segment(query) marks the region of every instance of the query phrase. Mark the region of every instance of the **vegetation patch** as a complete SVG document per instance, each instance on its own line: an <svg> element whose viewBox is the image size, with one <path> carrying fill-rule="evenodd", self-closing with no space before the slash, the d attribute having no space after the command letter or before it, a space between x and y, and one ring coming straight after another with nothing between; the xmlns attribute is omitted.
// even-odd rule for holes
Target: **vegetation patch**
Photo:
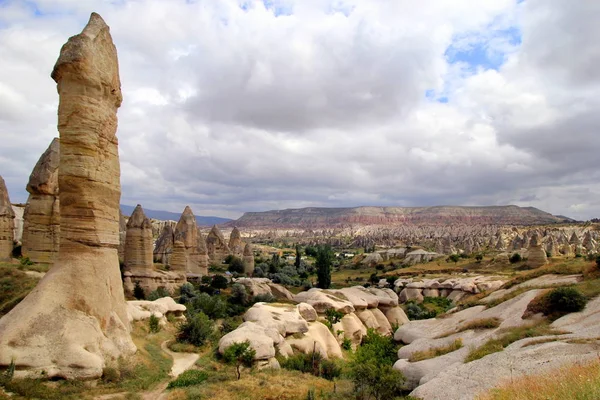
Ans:
<svg viewBox="0 0 600 400"><path fill-rule="evenodd" d="M437 347L422 351L419 351L412 353L409 359L410 362L415 362L433 358L438 357L450 353L459 349L463 347L462 339L458 338L451 343L445 346Z"/></svg>
<svg viewBox="0 0 600 400"><path fill-rule="evenodd" d="M530 375L517 378L512 382L493 389L478 398L478 400L536 400L540 399L559 400L591 400L600 398L600 361L595 361L585 365L576 364L565 367L540 375Z"/></svg>
<svg viewBox="0 0 600 400"><path fill-rule="evenodd" d="M416 320L434 318L439 315L444 313L453 307L452 301L443 297L424 297L422 304L411 300L405 303L406 314L410 320Z"/></svg>
<svg viewBox="0 0 600 400"><path fill-rule="evenodd" d="M36 286L39 281L39 279L32 277L21 271L15 268L15 266L10 264L0 264L0 317L6 314L15 306Z"/></svg>
<svg viewBox="0 0 600 400"><path fill-rule="evenodd" d="M341 375L341 368L333 361L324 359L322 355L318 352L312 352L307 354L301 353L292 355L287 358L280 358L279 360L281 367L285 369L298 371L311 374L318 377L322 377L329 380L333 380Z"/></svg>
<svg viewBox="0 0 600 400"><path fill-rule="evenodd" d="M575 288L571 287L560 287L543 293L530 302L525 312L523 317L527 317L539 313L546 315L551 321L569 313L583 310L587 302L587 298L579 291Z"/></svg>
<svg viewBox="0 0 600 400"><path fill-rule="evenodd" d="M504 331L501 337L488 340L486 343L479 347L471 350L465 359L466 363L482 358L490 354L501 351L511 344L519 340L531 337L555 335L563 334L563 332L553 330L546 322L535 326L510 328Z"/></svg>
<svg viewBox="0 0 600 400"><path fill-rule="evenodd" d="M209 375L206 372L197 370L187 370L181 374L174 380L169 383L167 388L171 389L174 388L186 387L200 384L206 381Z"/></svg>

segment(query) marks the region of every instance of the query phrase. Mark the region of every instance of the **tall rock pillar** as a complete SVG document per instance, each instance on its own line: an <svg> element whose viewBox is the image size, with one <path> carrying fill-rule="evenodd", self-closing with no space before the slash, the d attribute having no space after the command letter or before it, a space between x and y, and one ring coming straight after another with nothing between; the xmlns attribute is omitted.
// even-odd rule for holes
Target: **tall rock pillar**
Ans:
<svg viewBox="0 0 600 400"><path fill-rule="evenodd" d="M15 214L12 208L5 183L2 177L0 175L0 261L9 261L12 255L14 236L14 222Z"/></svg>
<svg viewBox="0 0 600 400"><path fill-rule="evenodd" d="M59 247L60 221L58 172L60 153L60 143L58 138L54 138L50 145L38 161L31 174L26 190L30 193L24 213L24 218L22 242L22 255L37 263L53 264L58 254Z"/></svg>
<svg viewBox="0 0 600 400"><path fill-rule="evenodd" d="M60 135L60 156L58 176L61 220L59 253L54 266L27 297L0 320L0 364L5 366L15 361L18 375L42 375L49 378L99 378L106 365L135 352L136 348L131 338L118 261L119 229L120 171L116 136L117 122L116 112L122 101L117 55L108 27L98 14L93 13L82 33L71 37L61 50L60 55L52 73L59 93L58 128Z"/></svg>

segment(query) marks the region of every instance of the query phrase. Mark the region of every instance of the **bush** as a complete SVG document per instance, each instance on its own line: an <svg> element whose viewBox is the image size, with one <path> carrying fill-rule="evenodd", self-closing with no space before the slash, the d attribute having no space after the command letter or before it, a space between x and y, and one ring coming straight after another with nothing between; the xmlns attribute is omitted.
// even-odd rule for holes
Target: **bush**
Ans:
<svg viewBox="0 0 600 400"><path fill-rule="evenodd" d="M514 253L509 259L510 263L513 264L517 263L522 261L522 258L520 254L518 253Z"/></svg>
<svg viewBox="0 0 600 400"><path fill-rule="evenodd" d="M326 320L326 324L329 328L331 330L334 324L338 322L342 319L344 315L343 313L332 308L326 310L325 316Z"/></svg>
<svg viewBox="0 0 600 400"><path fill-rule="evenodd" d="M229 264L228 270L233 273L243 273L244 271L244 264L242 260L238 257L232 257L232 258L228 264Z"/></svg>
<svg viewBox="0 0 600 400"><path fill-rule="evenodd" d="M227 278L221 275L213 275L211 283L211 286L216 289L223 289L227 288L228 284L228 282Z"/></svg>
<svg viewBox="0 0 600 400"><path fill-rule="evenodd" d="M350 339L348 338L344 338L341 345L342 349L347 350L351 350L352 343Z"/></svg>
<svg viewBox="0 0 600 400"><path fill-rule="evenodd" d="M227 306L226 302L222 300L219 296L211 296L205 293L201 293L189 304L191 309L197 312L202 312L211 319L216 319L223 318L227 316Z"/></svg>
<svg viewBox="0 0 600 400"><path fill-rule="evenodd" d="M113 367L105 367L102 373L101 380L106 383L118 383L121 379L121 375L119 370Z"/></svg>
<svg viewBox="0 0 600 400"><path fill-rule="evenodd" d="M202 383L208 379L208 374L204 371L190 369L190 370L185 371L181 374L174 380L170 382L167 387L168 389L186 387L196 385Z"/></svg>
<svg viewBox="0 0 600 400"><path fill-rule="evenodd" d="M391 399L401 394L404 378L401 372L393 369L392 365L397 360L396 347L391 337L385 337L376 333L373 329L369 329L366 336L363 339L362 345L358 347L354 359L350 365L350 375L353 381L357 398L362 399L376 398L376 400Z"/></svg>
<svg viewBox="0 0 600 400"><path fill-rule="evenodd" d="M159 287L154 291L153 291L148 295L147 300L153 301L164 297L170 297L171 293L164 287Z"/></svg>
<svg viewBox="0 0 600 400"><path fill-rule="evenodd" d="M259 294L254 296L251 301L252 304L260 302L271 303L276 301L276 300L271 294L267 293L262 293L264 294Z"/></svg>
<svg viewBox="0 0 600 400"><path fill-rule="evenodd" d="M301 353L290 356L286 359L279 360L281 367L290 370L296 370L305 373L309 373L315 376L331 380L341 375L341 368L334 362L329 360L325 360L321 354L317 352L312 352L307 354Z"/></svg>
<svg viewBox="0 0 600 400"><path fill-rule="evenodd" d="M596 266L599 270L600 268L600 255L596 255L595 260Z"/></svg>
<svg viewBox="0 0 600 400"><path fill-rule="evenodd" d="M239 283L234 283L231 288L231 296L230 294L229 302L233 304L237 304L245 306L249 304L250 298L250 294L246 290L245 286Z"/></svg>
<svg viewBox="0 0 600 400"><path fill-rule="evenodd" d="M454 262L456 264L460 259L460 255L456 254L452 254L445 260L448 262Z"/></svg>
<svg viewBox="0 0 600 400"><path fill-rule="evenodd" d="M161 329L160 322L159 318L158 318L153 314L152 314L149 319L149 329L151 333L158 333L160 330Z"/></svg>
<svg viewBox="0 0 600 400"><path fill-rule="evenodd" d="M477 254L475 257L475 258L477 262L481 262L483 259L483 255L481 254Z"/></svg>
<svg viewBox="0 0 600 400"><path fill-rule="evenodd" d="M145 300L146 298L145 292L143 288L141 286L139 281L136 281L134 286L133 295L135 299L140 300Z"/></svg>
<svg viewBox="0 0 600 400"><path fill-rule="evenodd" d="M246 340L246 341L239 343L235 343L226 348L223 353L223 360L227 363L236 365L237 379L239 380L241 376L240 367L243 365L247 367L251 367L253 363L256 352L253 348L250 347L250 342Z"/></svg>
<svg viewBox="0 0 600 400"><path fill-rule="evenodd" d="M565 287L563 288L556 288L549 292L547 296L548 300L549 313L554 312L566 313L582 311L587 303L586 297L574 288Z"/></svg>
<svg viewBox="0 0 600 400"><path fill-rule="evenodd" d="M179 303L184 304L186 304L192 301L197 295L197 294L194 287L191 283L185 282L180 288L180 292Z"/></svg>
<svg viewBox="0 0 600 400"><path fill-rule="evenodd" d="M34 264L35 263L28 258L30 257L20 257L20 265L23 266L29 266Z"/></svg>
<svg viewBox="0 0 600 400"><path fill-rule="evenodd" d="M191 314L188 312L186 321L179 326L177 338L178 341L192 344L198 346L202 346L214 332L214 324L202 311L195 314Z"/></svg>

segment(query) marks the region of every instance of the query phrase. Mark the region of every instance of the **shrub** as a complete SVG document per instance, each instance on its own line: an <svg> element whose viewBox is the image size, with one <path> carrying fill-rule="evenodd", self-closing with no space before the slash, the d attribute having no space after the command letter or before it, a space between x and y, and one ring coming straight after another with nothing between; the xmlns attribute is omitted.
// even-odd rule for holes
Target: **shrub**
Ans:
<svg viewBox="0 0 600 400"><path fill-rule="evenodd" d="M522 258L520 254L518 253L514 253L509 259L510 263L513 264L517 263L522 261Z"/></svg>
<svg viewBox="0 0 600 400"><path fill-rule="evenodd" d="M101 380L106 383L116 383L120 381L121 379L121 375L118 369L111 367L105 367L102 373Z"/></svg>
<svg viewBox="0 0 600 400"><path fill-rule="evenodd" d="M477 254L475 257L475 258L477 262L481 262L483 259L483 255L481 254Z"/></svg>
<svg viewBox="0 0 600 400"><path fill-rule="evenodd" d="M194 287L191 283L185 282L180 288L180 292L179 303L184 304L186 304L190 302L195 298L197 294Z"/></svg>
<svg viewBox="0 0 600 400"><path fill-rule="evenodd" d="M237 316L235 317L228 317L224 319L223 319L220 329L221 327L221 332L224 334L228 333L236 329L243 321L241 317Z"/></svg>
<svg viewBox="0 0 600 400"><path fill-rule="evenodd" d="M250 298L250 294L246 290L245 286L239 283L234 283L231 288L231 294L229 300L230 303L235 304L243 305L245 306L249 304Z"/></svg>
<svg viewBox="0 0 600 400"><path fill-rule="evenodd" d="M548 293L548 300L549 312L555 311L563 313L577 312L583 310L588 300L575 288L565 287L563 288L558 288L554 289Z"/></svg>
<svg viewBox="0 0 600 400"><path fill-rule="evenodd" d="M449 299L441 297L425 297L422 303L419 304L412 300L405 303L406 305L406 313L409 319L414 320L434 318L438 315L447 311L454 306L453 304Z"/></svg>
<svg viewBox="0 0 600 400"><path fill-rule="evenodd" d="M159 318L158 318L153 314L152 314L149 319L149 329L151 333L158 333L160 330L161 329L160 322Z"/></svg>
<svg viewBox="0 0 600 400"><path fill-rule="evenodd" d="M350 375L353 381L358 399L368 399L372 397L378 400L387 399L391 399L401 394L402 386L404 382L404 378L400 371L395 370L391 367L397 358L396 351L396 347L391 337L385 337L376 333L373 329L369 329L365 337L361 346L357 348L354 360L350 363Z"/></svg>
<svg viewBox="0 0 600 400"><path fill-rule="evenodd" d="M600 255L596 255L595 260L596 266L599 270L600 268Z"/></svg>
<svg viewBox="0 0 600 400"><path fill-rule="evenodd" d="M20 265L23 266L29 266L34 264L35 263L28 258L30 257L20 257Z"/></svg>
<svg viewBox="0 0 600 400"><path fill-rule="evenodd" d="M227 288L228 282L227 278L221 275L213 275L212 279L211 286L216 289L223 289Z"/></svg>
<svg viewBox="0 0 600 400"><path fill-rule="evenodd" d="M190 304L192 310L203 313L210 318L213 319L223 318L227 316L227 304L218 296L211 296L205 293L200 293Z"/></svg>
<svg viewBox="0 0 600 400"><path fill-rule="evenodd" d="M238 257L232 257L232 258L228 264L229 264L228 270L231 272L239 273L243 273L244 271L244 264L242 260Z"/></svg>
<svg viewBox="0 0 600 400"><path fill-rule="evenodd" d="M134 286L133 295L135 299L140 300L145 300L146 298L145 292L143 288L141 286L139 281L136 281Z"/></svg>
<svg viewBox="0 0 600 400"><path fill-rule="evenodd" d="M214 324L202 311L195 314L187 313L187 320L179 326L177 338L178 341L192 344L198 346L202 346L212 334L214 330Z"/></svg>
<svg viewBox="0 0 600 400"><path fill-rule="evenodd" d="M230 364L234 364L236 367L237 377L238 381L241 377L240 368L243 365L249 367L251 367L253 363L256 351L250 347L250 341L245 341L240 343L235 343L226 348L223 353L223 358L226 363Z"/></svg>
<svg viewBox="0 0 600 400"><path fill-rule="evenodd" d="M351 350L352 343L350 339L348 338L344 338L341 345L342 349L347 350Z"/></svg>
<svg viewBox="0 0 600 400"><path fill-rule="evenodd" d="M344 315L343 313L332 308L326 310L325 316L326 320L326 324L329 328L331 330L334 324L338 322L342 319Z"/></svg>
<svg viewBox="0 0 600 400"><path fill-rule="evenodd" d="M159 287L154 291L153 291L148 295L147 299L151 301L157 300L157 299L165 297L170 297L171 293L164 287Z"/></svg>
<svg viewBox="0 0 600 400"><path fill-rule="evenodd" d="M454 262L456 264L460 259L460 255L456 254L452 254L445 260L448 262Z"/></svg>
<svg viewBox="0 0 600 400"><path fill-rule="evenodd" d="M256 303L261 302L271 303L276 301L276 300L271 294L267 293L263 293L254 296L251 301L252 304Z"/></svg>
<svg viewBox="0 0 600 400"><path fill-rule="evenodd" d="M376 270L380 271L384 270L385 266L382 264L377 264L375 267Z"/></svg>
<svg viewBox="0 0 600 400"><path fill-rule="evenodd" d="M312 352L307 354L301 353L290 356L286 359L279 360L281 367L286 369L299 371L305 373L309 373L315 376L322 377L326 379L331 380L341 375L341 368L334 362L329 360L325 360L321 354L317 352Z"/></svg>
<svg viewBox="0 0 600 400"><path fill-rule="evenodd" d="M4 386L5 385L12 380L14 375L15 369L15 360L11 358L11 361L8 367L5 371L1 372L0 373L0 386Z"/></svg>
<svg viewBox="0 0 600 400"><path fill-rule="evenodd" d="M181 374L174 380L170 382L167 387L168 389L186 387L196 385L202 383L208 379L208 374L204 371L190 369L190 370L185 371Z"/></svg>

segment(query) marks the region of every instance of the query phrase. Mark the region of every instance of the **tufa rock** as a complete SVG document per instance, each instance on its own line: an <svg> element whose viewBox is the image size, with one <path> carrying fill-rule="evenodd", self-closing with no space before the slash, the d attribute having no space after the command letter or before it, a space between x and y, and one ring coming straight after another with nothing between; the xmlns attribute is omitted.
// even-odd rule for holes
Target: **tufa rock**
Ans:
<svg viewBox="0 0 600 400"><path fill-rule="evenodd" d="M116 135L117 123L116 112L122 101L116 49L109 32L109 28L98 14L93 13L82 33L71 37L63 47L52 74L59 92L58 125L61 145L58 177L61 221L59 252L55 264L30 294L0 320L0 366L8 366L14 359L18 375L41 376L48 378L82 379L99 378L107 365L115 364L119 358L133 354L137 350L130 336L130 328L118 261L119 230L120 170Z"/></svg>
<svg viewBox="0 0 600 400"><path fill-rule="evenodd" d="M58 253L60 230L60 209L58 179L58 172L60 152L60 143L58 138L54 138L50 145L40 158L32 171L26 189L30 193L24 213L24 221L22 241L22 255L37 263L53 264Z"/></svg>
<svg viewBox="0 0 600 400"><path fill-rule="evenodd" d="M207 236L206 241L209 259L214 264L220 265L230 253L230 250L227 244L221 231L220 231L215 224Z"/></svg>
<svg viewBox="0 0 600 400"><path fill-rule="evenodd" d="M5 183L2 177L0 175L0 261L6 261L11 259L14 239L14 222L15 214L12 208Z"/></svg>
<svg viewBox="0 0 600 400"><path fill-rule="evenodd" d="M255 265L254 262L254 256L251 244L247 243L244 248L243 254L243 258L244 272L247 276L251 276L253 274Z"/></svg>

